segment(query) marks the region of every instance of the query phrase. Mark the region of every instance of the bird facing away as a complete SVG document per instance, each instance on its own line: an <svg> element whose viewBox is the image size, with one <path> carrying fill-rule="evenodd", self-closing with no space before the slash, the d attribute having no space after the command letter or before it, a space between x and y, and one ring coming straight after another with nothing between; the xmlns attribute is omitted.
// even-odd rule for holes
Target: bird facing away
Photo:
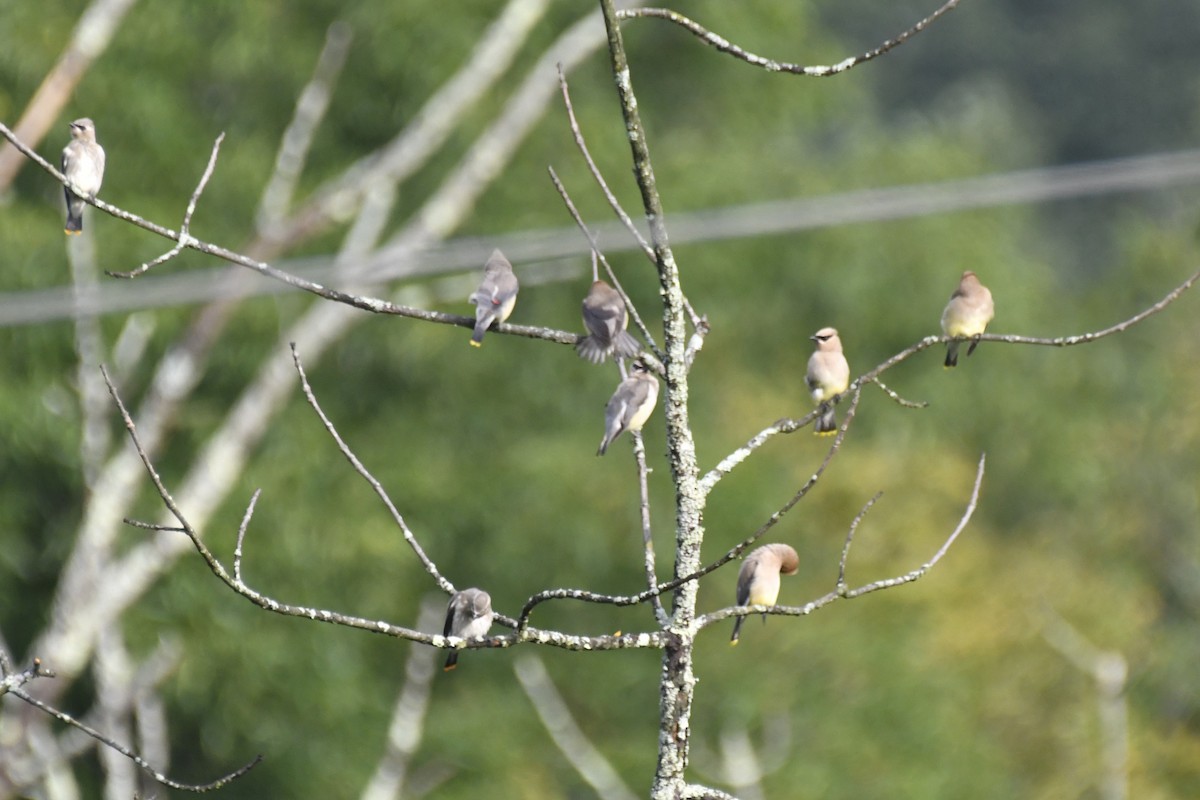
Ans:
<svg viewBox="0 0 1200 800"><path fill-rule="evenodd" d="M815 352L811 355L807 365L806 382L819 411L813 431L818 435L832 435L837 429L834 407L830 401L848 389L850 373L848 364L842 352L842 346L836 329L826 326L809 338L816 344Z"/></svg>
<svg viewBox="0 0 1200 800"><path fill-rule="evenodd" d="M757 605L775 606L780 588L780 576L796 574L798 567L798 553L787 544L773 543L758 548L750 553L743 562L738 574L736 590L736 601L739 606ZM746 617L740 616L736 618L730 643L735 646L739 640L740 629ZM764 623L767 617L763 614Z"/></svg>
<svg viewBox="0 0 1200 800"><path fill-rule="evenodd" d="M90 198L94 198L101 187L105 165L105 152L97 142L94 123L90 118L81 118L70 123L71 140L62 153L62 171L67 178ZM70 235L81 235L83 210L86 202L69 188L64 187L67 209L64 232Z"/></svg>
<svg viewBox="0 0 1200 800"><path fill-rule="evenodd" d="M448 606L443 635L470 639L487 635L493 621L493 613L490 596L487 592L477 588L469 588L452 594ZM460 651L452 648L448 653L443 671L449 671L455 669Z"/></svg>
<svg viewBox="0 0 1200 800"><path fill-rule="evenodd" d="M622 296L605 281L596 278L582 304L582 316L588 335L576 343L576 350L581 357L594 364L603 363L608 357L631 358L637 356L641 349L636 339L627 332L628 314Z"/></svg>
<svg viewBox="0 0 1200 800"><path fill-rule="evenodd" d="M963 273L957 288L951 296L943 312L941 319L941 326L945 335L953 337L968 337L972 339L967 352L968 357L972 354L987 326L994 316L994 304L990 290L981 283L973 271L968 270ZM953 340L948 342L944 367L949 368L956 366L960 341Z"/></svg>
<svg viewBox="0 0 1200 800"><path fill-rule="evenodd" d="M511 264L498 249L495 249L484 266L484 276L478 288L468 299L476 305L476 322L470 342L472 346L481 347L484 334L494 321L502 323L511 315L516 302L519 285Z"/></svg>
<svg viewBox="0 0 1200 800"><path fill-rule="evenodd" d="M640 431L654 409L657 399L659 388L658 380L641 361L635 361L629 376L621 382L606 405L605 418L605 432L597 452L598 456L604 455L610 443L626 430Z"/></svg>

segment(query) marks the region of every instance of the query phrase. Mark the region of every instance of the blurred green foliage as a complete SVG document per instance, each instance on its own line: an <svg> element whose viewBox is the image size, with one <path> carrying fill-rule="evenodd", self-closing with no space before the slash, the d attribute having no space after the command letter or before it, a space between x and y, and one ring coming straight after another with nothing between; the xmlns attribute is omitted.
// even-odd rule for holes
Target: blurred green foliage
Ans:
<svg viewBox="0 0 1200 800"><path fill-rule="evenodd" d="M948 557L921 583L833 606L809 618L751 620L736 651L727 646L728 625L704 632L696 654L695 775L710 780L721 732L745 727L756 740L781 716L792 733L786 759L763 782L768 797L1039 798L1097 796L1098 733L1092 684L1038 635L1039 612L1051 607L1097 644L1127 657L1132 796L1177 799L1200 795L1200 496L1200 426L1197 297L1190 296L1128 333L1066 350L986 344L951 373L932 350L883 376L888 385L931 408L909 411L868 388L847 445L819 487L770 534L802 551L801 572L785 582L781 602L798 605L831 590L847 525L876 490L886 494L860 527L848 569L851 585L906 572L929 559L962 514L980 452L989 458L979 511ZM1114 0L1058 5L971 2L887 57L829 81L770 75L718 55L661 21L626 24L633 74L668 215L683 210L954 178L1070 160L1188 146L1196 141L1199 62L1192 5L1175 0L1139 10ZM997 298L995 331L1051 336L1101 329L1152 303L1197 268L1197 190L989 209L677 248L690 299L714 326L692 374L692 413L702 469L779 417L808 412L802 374L813 330L836 324L856 375L930 333L962 268L977 270ZM626 594L643 583L635 480L627 443L592 457L616 371L584 364L568 348L492 334L477 353L465 330L377 316L364 321L307 371L327 414L384 486L443 573L459 586L482 585L510 615L536 590L566 585ZM56 158L69 118L93 116L110 161L103 198L174 226L217 132L228 134L192 232L231 247L245 241L279 139L332 20L348 20L356 40L302 182L302 193L391 137L467 56L498 3L228 2L139 4L39 151ZM408 643L265 613L224 590L197 558L185 558L127 617L126 634L139 653L174 635L187 653L163 690L170 707L172 777L203 781L261 751L267 760L222 797L356 797L382 751ZM370 488L348 467L297 392L205 534L226 560L250 492L263 491L247 541L247 580L276 599L409 625L432 586ZM0 628L20 658L42 624L84 503L71 325L0 328ZM513 650L467 652L457 673L438 678L416 766L450 770L436 797L587 797L591 792L550 743L512 674ZM540 652L583 729L638 793L646 792L655 762L658 659L655 653L588 654ZM756 53L825 64L872 47L931 9L905 4L709 3L679 7ZM460 233L497 234L570 223L544 172L553 164L590 221L608 218L555 103ZM310 300L291 295L243 303L159 463L170 487ZM821 462L825 446L806 431L774 440L718 486L707 507L705 557L715 558L779 507ZM27 166L0 211L1 292L68 284L57 185ZM63 46L81 4L0 2L0 119L12 124ZM639 207L606 60L597 54L571 76L572 97L596 158L631 213ZM511 73L401 192L401 212L419 207L580 4L556 2ZM525 288L512 321L574 329L589 276L581 259L572 281ZM542 605L533 622L584 634L650 628L648 609ZM670 574L672 495L658 415L646 427L660 574ZM89 210L103 267L123 270L162 251L162 242ZM611 259L646 318L656 320L657 282L639 254ZM159 310L149 356L161 355L196 310ZM701 581L702 612L733 602L733 566ZM149 361L122 388L134 404L151 374ZM212 265L189 253L168 266L174 272ZM110 345L124 318L102 320ZM148 484L141 515L159 514ZM328 253L332 235L303 248Z"/></svg>

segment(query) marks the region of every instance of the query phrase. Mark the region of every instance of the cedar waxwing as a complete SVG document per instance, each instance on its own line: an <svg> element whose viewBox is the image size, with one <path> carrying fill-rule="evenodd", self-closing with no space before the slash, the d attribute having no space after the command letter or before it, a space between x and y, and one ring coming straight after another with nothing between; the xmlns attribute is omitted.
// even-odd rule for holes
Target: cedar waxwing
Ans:
<svg viewBox="0 0 1200 800"><path fill-rule="evenodd" d="M64 149L62 156L62 172L78 188L84 191L90 198L94 198L101 186L105 165L105 152L97 142L94 123L90 118L81 118L70 123L72 141ZM82 217L85 201L68 188L64 187L67 207L67 214L64 233L79 235L82 231Z"/></svg>
<svg viewBox="0 0 1200 800"><path fill-rule="evenodd" d="M589 334L575 345L578 353L584 359L596 364L601 363L609 357L633 358L642 350L636 339L627 332L628 314L622 296L605 281L596 278L582 304L582 318Z"/></svg>
<svg viewBox="0 0 1200 800"><path fill-rule="evenodd" d="M806 382L814 401L818 406L820 413L815 423L814 432L818 435L832 435L837 429L834 407L829 401L848 389L850 373L848 364L842 352L842 346L836 329L827 326L809 338L816 343L816 349L808 361Z"/></svg>
<svg viewBox="0 0 1200 800"><path fill-rule="evenodd" d="M973 271L968 270L963 273L957 288L952 295L942 314L941 325L946 336L973 338L967 352L968 357L972 354L987 326L994 316L994 304L990 290L981 283ZM954 340L947 343L947 350L944 365L947 369L956 366L960 341Z"/></svg>
<svg viewBox="0 0 1200 800"><path fill-rule="evenodd" d="M780 576L796 574L798 567L798 553L787 544L775 543L757 548L746 557L738 573L736 592L737 606L756 605L775 606L780 588ZM730 644L737 645L740 629L746 617L736 617Z"/></svg>
<svg viewBox="0 0 1200 800"><path fill-rule="evenodd" d="M484 266L484 276L478 288L468 299L476 305L476 322L470 342L472 346L481 347L483 337L488 328L496 321L504 323L512 312L516 301L519 285L511 264L498 249L495 249Z"/></svg>
<svg viewBox="0 0 1200 800"><path fill-rule="evenodd" d="M634 361L630 375L618 387L606 405L605 433L597 452L597 456L604 455L610 443L625 430L640 431L654 409L657 399L659 388L658 380L641 361Z"/></svg>
<svg viewBox="0 0 1200 800"><path fill-rule="evenodd" d="M452 594L448 606L443 635L447 637L453 636L468 639L484 636L488 633L493 621L493 613L490 596L487 592L477 588L469 588ZM453 670L456 666L459 653L458 649L450 649L444 667L444 671Z"/></svg>

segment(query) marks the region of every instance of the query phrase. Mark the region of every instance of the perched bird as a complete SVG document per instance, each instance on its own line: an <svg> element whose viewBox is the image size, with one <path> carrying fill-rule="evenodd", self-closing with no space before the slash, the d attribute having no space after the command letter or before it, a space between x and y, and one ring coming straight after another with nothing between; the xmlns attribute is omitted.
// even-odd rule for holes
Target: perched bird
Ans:
<svg viewBox="0 0 1200 800"><path fill-rule="evenodd" d="M972 354L987 326L994 316L994 304L990 290L981 283L973 271L968 270L963 273L959 283L944 310L941 319L941 326L945 334L952 337L970 337L972 340L967 352L968 357ZM953 340L948 342L944 366L948 368L956 366L960 341Z"/></svg>
<svg viewBox="0 0 1200 800"><path fill-rule="evenodd" d="M502 323L507 320L514 308L519 287L518 281L510 263L497 248L484 265L484 276L478 288L468 299L476 305L476 322L470 344L476 347L481 347L484 334L494 321Z"/></svg>
<svg viewBox="0 0 1200 800"><path fill-rule="evenodd" d="M101 187L105 165L105 152L97 142L94 123L90 118L81 118L70 123L72 141L64 149L62 156L62 171L69 180L90 198L94 198ZM64 230L68 235L79 235L82 231L82 217L85 201L69 188L64 187L67 209L67 215Z"/></svg>
<svg viewBox="0 0 1200 800"><path fill-rule="evenodd" d="M848 389L850 373L848 364L842 352L842 346L836 329L826 326L809 338L817 345L807 364L806 382L814 401L818 405L819 415L815 423L814 432L819 435L832 435L837 429L834 407L830 401Z"/></svg>
<svg viewBox="0 0 1200 800"><path fill-rule="evenodd" d="M658 380L641 361L634 361L630 375L621 382L606 405L605 418L605 432L597 452L597 456L604 455L610 443L625 430L640 431L654 409L657 399L659 388Z"/></svg>
<svg viewBox="0 0 1200 800"><path fill-rule="evenodd" d="M454 636L466 639L470 639L487 635L493 621L493 613L490 596L487 592L477 588L469 588L452 594L448 606L443 635L447 637ZM458 649L450 649L443 670L448 671L455 669L459 653Z"/></svg>
<svg viewBox="0 0 1200 800"><path fill-rule="evenodd" d="M642 349L636 339L627 332L628 314L622 296L606 282L596 278L582 304L582 318L589 335L577 342L576 350L582 358L596 364L601 363L609 357L630 358L636 357Z"/></svg>
<svg viewBox="0 0 1200 800"><path fill-rule="evenodd" d="M757 548L746 557L738 573L736 592L737 606L756 605L775 606L780 588L780 576L796 574L798 567L798 553L786 544L774 543ZM740 616L735 618L731 644L736 645L739 639L740 629L746 617Z"/></svg>

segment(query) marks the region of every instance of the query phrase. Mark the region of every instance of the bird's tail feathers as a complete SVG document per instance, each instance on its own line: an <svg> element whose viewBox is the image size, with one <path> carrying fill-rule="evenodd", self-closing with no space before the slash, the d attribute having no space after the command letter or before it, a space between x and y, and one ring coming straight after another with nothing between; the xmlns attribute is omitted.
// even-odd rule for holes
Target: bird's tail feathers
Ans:
<svg viewBox="0 0 1200 800"><path fill-rule="evenodd" d="M955 341L949 341L947 345L946 357L944 363L944 368L952 368L957 366L959 342Z"/></svg>
<svg viewBox="0 0 1200 800"><path fill-rule="evenodd" d="M580 357L594 364L599 364L604 362L609 354L610 349L603 346L591 335L589 335L578 341L575 346Z"/></svg>
<svg viewBox="0 0 1200 800"><path fill-rule="evenodd" d="M829 404L822 404L819 408L818 416L814 424L814 434L822 436L826 436L835 435L837 428L834 407Z"/></svg>
<svg viewBox="0 0 1200 800"><path fill-rule="evenodd" d="M730 642L732 647L738 644L740 633L740 629L746 617L740 616L735 618L734 626Z"/></svg>
<svg viewBox="0 0 1200 800"><path fill-rule="evenodd" d="M622 330L617 333L613 343L613 350L616 356L624 358L634 358L640 353L642 349L639 341L626 331Z"/></svg>

